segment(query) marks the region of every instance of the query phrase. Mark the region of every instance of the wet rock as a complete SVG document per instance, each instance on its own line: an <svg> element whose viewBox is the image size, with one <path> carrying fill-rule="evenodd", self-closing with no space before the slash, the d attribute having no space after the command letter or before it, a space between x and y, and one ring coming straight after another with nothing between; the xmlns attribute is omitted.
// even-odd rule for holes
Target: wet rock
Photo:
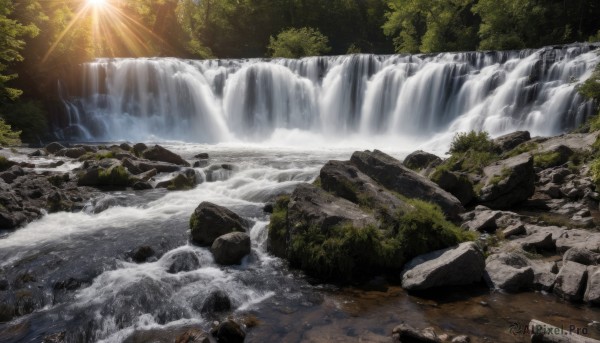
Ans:
<svg viewBox="0 0 600 343"><path fill-rule="evenodd" d="M461 244L457 247L440 250L419 256L407 263L402 273L402 287L408 290L423 290L437 287L463 285L467 285L481 281L485 267L485 263L484 256L474 243L468 242Z"/></svg>
<svg viewBox="0 0 600 343"><path fill-rule="evenodd" d="M224 265L240 264L243 257L247 255L251 252L251 245L250 238L246 233L240 232L232 232L227 234L226 234L219 237L214 241L211 247L211 251L214 257L216 263Z"/></svg>
<svg viewBox="0 0 600 343"><path fill-rule="evenodd" d="M193 169L185 169L184 171L178 172L169 180L163 181L157 184L155 188L166 188L171 191L180 190L187 190L191 189L195 187L197 183L196 174Z"/></svg>
<svg viewBox="0 0 600 343"><path fill-rule="evenodd" d="M201 160L199 161L195 161L193 165L194 168L203 168L209 165L207 160Z"/></svg>
<svg viewBox="0 0 600 343"><path fill-rule="evenodd" d="M224 312L231 310L231 302L228 295L224 291L220 290L213 290L208 296L203 303L200 312L205 316L209 316L217 313Z"/></svg>
<svg viewBox="0 0 600 343"><path fill-rule="evenodd" d="M155 146L144 151L142 154L143 157L149 160L170 163L182 166L190 167L189 163L182 158L178 155L170 151L159 145L155 145Z"/></svg>
<svg viewBox="0 0 600 343"><path fill-rule="evenodd" d="M152 257L155 255L155 251L149 246L142 246L137 248L131 253L131 255L132 259L137 263L142 263L146 262Z"/></svg>
<svg viewBox="0 0 600 343"><path fill-rule="evenodd" d="M147 146L143 143L136 143L132 148L135 154L139 156L140 155L149 148Z"/></svg>
<svg viewBox="0 0 600 343"><path fill-rule="evenodd" d="M64 332L60 332L45 336L43 340L43 343L61 343L66 342L65 337L66 339L66 332L62 331Z"/></svg>
<svg viewBox="0 0 600 343"><path fill-rule="evenodd" d="M79 147L77 148L66 148L59 151L55 153L57 156L64 156L69 158L76 159L86 154L87 151L83 148Z"/></svg>
<svg viewBox="0 0 600 343"><path fill-rule="evenodd" d="M210 340L207 333L199 329L190 329L186 331L182 334L182 335L176 338L175 343L210 343Z"/></svg>
<svg viewBox="0 0 600 343"><path fill-rule="evenodd" d="M351 162L362 172L386 188L409 198L415 198L431 202L439 205L443 212L450 218L457 218L460 213L464 212L464 208L458 199L451 194L445 191L431 181L426 178L403 166L400 161L380 151L376 150L372 152L368 151L354 153L351 158Z"/></svg>
<svg viewBox="0 0 600 343"><path fill-rule="evenodd" d="M533 286L534 276L534 272L527 258L519 254L510 252L511 253L501 253L492 255L487 258L485 264L485 278L491 288L504 290L510 292L515 292L529 289Z"/></svg>
<svg viewBox="0 0 600 343"><path fill-rule="evenodd" d="M589 266L587 269L587 275L588 273L586 289L585 291L583 300L588 303L598 306L600 306L600 267L596 266Z"/></svg>
<svg viewBox="0 0 600 343"><path fill-rule="evenodd" d="M195 210L190 219L191 238L197 244L204 246L211 246L217 238L225 234L235 231L245 232L245 221L239 215L224 207L207 202L202 202Z"/></svg>
<svg viewBox="0 0 600 343"><path fill-rule="evenodd" d="M174 164L164 162L152 161L140 161L136 163L137 168L142 172L146 172L154 169L160 173L170 173L179 171L182 167Z"/></svg>
<svg viewBox="0 0 600 343"><path fill-rule="evenodd" d="M513 149L519 145L532 139L528 131L516 131L511 133L501 136L493 140L494 144L503 152L507 152Z"/></svg>
<svg viewBox="0 0 600 343"><path fill-rule="evenodd" d="M526 233L526 230L524 224L520 223L521 224L515 224L508 227L503 230L502 231L503 236L504 238L508 238L517 235L521 235Z"/></svg>
<svg viewBox="0 0 600 343"><path fill-rule="evenodd" d="M268 213L273 213L274 208L274 204L272 203L268 203L263 206L263 212Z"/></svg>
<svg viewBox="0 0 600 343"><path fill-rule="evenodd" d="M127 143L121 143L118 147L124 151L128 151L132 150L132 147Z"/></svg>
<svg viewBox="0 0 600 343"><path fill-rule="evenodd" d="M450 341L453 343L470 343L471 341L470 337L465 335L460 335L455 337Z"/></svg>
<svg viewBox="0 0 600 343"><path fill-rule="evenodd" d="M425 169L433 163L438 164L442 162L441 158L435 155L421 150L417 150L407 156L403 162L404 166L410 169L419 171L417 170Z"/></svg>
<svg viewBox="0 0 600 343"><path fill-rule="evenodd" d="M443 189L455 196L464 205L470 204L476 195L472 183L466 174L462 173L445 170L441 170L436 172L431 176L433 181Z"/></svg>
<svg viewBox="0 0 600 343"><path fill-rule="evenodd" d="M573 247L566 251L563 257L563 262L570 261L579 263L585 265L595 265L600 263L600 253L595 253L591 251L584 248L578 247Z"/></svg>
<svg viewBox="0 0 600 343"><path fill-rule="evenodd" d="M538 232L522 238L517 239L512 241L512 244L520 246L523 250L535 252L546 251L552 251L556 248L551 233L542 232Z"/></svg>
<svg viewBox="0 0 600 343"><path fill-rule="evenodd" d="M64 146L57 142L53 142L47 145L46 145L44 149L50 154L54 154L59 151L66 148Z"/></svg>
<svg viewBox="0 0 600 343"><path fill-rule="evenodd" d="M582 301L586 285L587 277L587 269L585 265L570 261L564 263L557 276L554 287L554 294L564 299L571 301Z"/></svg>
<svg viewBox="0 0 600 343"><path fill-rule="evenodd" d="M198 159L204 160L209 159L209 154L207 153L200 153L194 156L194 157Z"/></svg>
<svg viewBox="0 0 600 343"><path fill-rule="evenodd" d="M136 175L137 178L144 181L149 181L158 174L157 170L156 169L152 169L147 171Z"/></svg>
<svg viewBox="0 0 600 343"><path fill-rule="evenodd" d="M143 172L140 168L137 163L133 162L133 160L128 158L126 158L122 160L121 164L132 174L137 175L142 173ZM155 170L156 172L156 169L152 169Z"/></svg>
<svg viewBox="0 0 600 343"><path fill-rule="evenodd" d="M219 343L243 343L245 339L246 335L242 328L239 324L232 320L229 319L219 324L216 328L211 330L211 334L216 338Z"/></svg>
<svg viewBox="0 0 600 343"><path fill-rule="evenodd" d="M517 156L496 162L493 164L484 168L483 186L478 197L478 201L484 205L494 209L505 209L524 201L534 194L535 188L535 173L533 167L533 157L527 153L525 153Z"/></svg>
<svg viewBox="0 0 600 343"><path fill-rule="evenodd" d="M393 342L404 343L404 342L417 343L438 343L442 341L437 337L433 331L422 332L407 324L403 323L394 328L392 332L392 338Z"/></svg>
<svg viewBox="0 0 600 343"><path fill-rule="evenodd" d="M47 156L47 152L43 151L38 149L38 150L35 151L27 155L29 157L40 157Z"/></svg>
<svg viewBox="0 0 600 343"><path fill-rule="evenodd" d="M200 263L198 257L193 252L189 251L184 251L177 253L172 256L172 261L167 271L168 273L175 274L181 272L188 272L200 268Z"/></svg>

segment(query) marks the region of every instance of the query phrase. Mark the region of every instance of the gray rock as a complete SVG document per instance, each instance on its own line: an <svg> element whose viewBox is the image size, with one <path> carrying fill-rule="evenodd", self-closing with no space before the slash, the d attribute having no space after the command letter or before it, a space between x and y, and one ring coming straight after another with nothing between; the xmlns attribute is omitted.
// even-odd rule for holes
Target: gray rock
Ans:
<svg viewBox="0 0 600 343"><path fill-rule="evenodd" d="M565 230L556 241L557 252L561 253L565 252L569 249L575 247L586 249L596 253L600 253L600 233L596 232L591 232L586 230L576 229L571 230Z"/></svg>
<svg viewBox="0 0 600 343"><path fill-rule="evenodd" d="M518 245L524 250L529 251L537 252L542 251L551 251L555 249L554 241L553 241L551 233L542 232L538 232L522 238L517 239L512 241L513 244Z"/></svg>
<svg viewBox="0 0 600 343"><path fill-rule="evenodd" d="M451 342L454 343L470 343L471 341L470 337L465 335L461 335L454 337Z"/></svg>
<svg viewBox="0 0 600 343"><path fill-rule="evenodd" d="M408 290L423 290L437 287L463 285L467 285L481 281L485 267L484 256L473 242L461 243L458 247L440 250L419 256L407 263L402 273L402 287Z"/></svg>
<svg viewBox="0 0 600 343"><path fill-rule="evenodd" d="M231 310L231 302L229 296L224 291L220 290L213 290L204 301L200 310L201 313L205 316L210 316L220 312L225 312Z"/></svg>
<svg viewBox="0 0 600 343"><path fill-rule="evenodd" d="M528 131L515 131L517 132L510 133L499 137L494 140L495 145L503 152L507 152L513 149L519 145L532 139Z"/></svg>
<svg viewBox="0 0 600 343"><path fill-rule="evenodd" d="M209 159L209 154L207 153L200 153L194 156L194 157L198 159L203 160Z"/></svg>
<svg viewBox="0 0 600 343"><path fill-rule="evenodd" d="M148 160L164 162L188 167L191 165L178 155L170 151L159 145L155 145L155 146L144 151L141 155Z"/></svg>
<svg viewBox="0 0 600 343"><path fill-rule="evenodd" d="M484 168L483 188L481 190L478 199L479 203L494 209L502 209L509 208L517 204L526 200L535 193L535 173L533 167L533 157L527 153L525 153L517 156L496 162L493 164Z"/></svg>
<svg viewBox="0 0 600 343"><path fill-rule="evenodd" d="M534 280L534 272L527 258L517 253L500 253L489 256L486 260L485 265L485 279L492 288L504 290L510 292L516 292L522 290L527 290L532 288Z"/></svg>
<svg viewBox="0 0 600 343"><path fill-rule="evenodd" d="M198 258L193 252L189 251L184 251L173 255L171 258L172 261L169 266L167 272L171 274L175 274L181 272L188 272L200 268L200 263Z"/></svg>
<svg viewBox="0 0 600 343"><path fill-rule="evenodd" d="M434 173L431 177L433 181L443 189L455 196L464 205L469 204L476 196L472 183L467 175L462 173L445 170L441 170Z"/></svg>
<svg viewBox="0 0 600 343"><path fill-rule="evenodd" d="M66 148L63 145L57 142L53 142L47 145L46 145L44 149L50 154L54 154L59 151Z"/></svg>
<svg viewBox="0 0 600 343"><path fill-rule="evenodd" d="M595 265L600 263L600 253L595 253L591 251L581 247L575 247L571 248L564 253L563 258L563 262L571 261L579 263L585 265Z"/></svg>
<svg viewBox="0 0 600 343"><path fill-rule="evenodd" d="M396 159L380 151L376 150L372 152L368 151L354 153L351 158L351 162L361 171L383 186L392 191L396 192L409 198L415 198L431 202L439 205L443 212L450 218L457 218L460 213L464 212L464 208L458 199L451 194L445 191L428 179L405 167Z"/></svg>
<svg viewBox="0 0 600 343"><path fill-rule="evenodd" d="M570 332L535 319L532 319L527 325L531 333L531 342L534 343L598 343L599 341L588 337L579 335L573 332Z"/></svg>
<svg viewBox="0 0 600 343"><path fill-rule="evenodd" d="M235 213L224 207L207 202L202 202L195 210L190 219L190 225L192 240L196 243L203 246L211 246L216 239L221 236L236 231L241 232L245 232L245 221Z"/></svg>
<svg viewBox="0 0 600 343"><path fill-rule="evenodd" d="M583 300L586 302L599 306L600 304L600 267L596 266L587 266L587 272L588 276L586 289Z"/></svg>
<svg viewBox="0 0 600 343"><path fill-rule="evenodd" d="M215 261L219 264L225 265L240 264L243 257L247 255L251 252L251 243L250 238L246 233L240 232L232 232L218 237L211 246L211 251L214 257Z"/></svg>
<svg viewBox="0 0 600 343"><path fill-rule="evenodd" d="M533 285L536 290L539 290L549 292L551 291L554 285L556 278L556 273L558 269L555 262L546 262L530 261L534 272L534 278Z"/></svg>
<svg viewBox="0 0 600 343"><path fill-rule="evenodd" d="M586 285L587 277L587 269L585 265L570 261L566 261L562 266L557 276L554 287L554 294L564 299L571 301L582 301Z"/></svg>
<svg viewBox="0 0 600 343"><path fill-rule="evenodd" d="M80 147L76 147L78 148L66 148L59 151L55 153L57 156L64 156L70 158L76 159L86 154L87 152L84 148Z"/></svg>
<svg viewBox="0 0 600 343"><path fill-rule="evenodd" d="M502 233L504 238L508 238L512 236L525 234L526 232L525 226L521 223L517 224L514 224L502 230Z"/></svg>
<svg viewBox="0 0 600 343"><path fill-rule="evenodd" d="M140 155L149 148L143 143L138 143L133 146L133 150L136 155Z"/></svg>
<svg viewBox="0 0 600 343"><path fill-rule="evenodd" d="M175 164L163 162L141 161L140 161L135 164L142 172L146 172L153 169L157 170L157 172L162 173L169 173L178 171L182 168Z"/></svg>
<svg viewBox="0 0 600 343"><path fill-rule="evenodd" d="M392 341L400 343L408 342L415 343L439 343L442 341L432 331L422 332L407 324L403 323L394 328L392 334Z"/></svg>
<svg viewBox="0 0 600 343"><path fill-rule="evenodd" d="M462 224L464 225L461 226L471 231L488 232L494 232L498 227L496 220L503 214L499 211L483 210L485 211L476 211L474 218Z"/></svg>
<svg viewBox="0 0 600 343"><path fill-rule="evenodd" d="M192 169L185 169L184 171L178 172L170 179L159 183L156 186L156 188L166 188L171 191L178 190L186 190L194 188L197 184L196 172Z"/></svg>
<svg viewBox="0 0 600 343"><path fill-rule="evenodd" d="M419 171L417 170L425 169L433 163L438 164L442 162L441 158L433 154L420 150L418 150L408 155L403 162L404 166L410 169Z"/></svg>
<svg viewBox="0 0 600 343"><path fill-rule="evenodd" d="M217 342L222 343L243 343L245 339L246 335L241 326L234 321L229 319L219 324L216 328L211 330L211 334L216 338Z"/></svg>

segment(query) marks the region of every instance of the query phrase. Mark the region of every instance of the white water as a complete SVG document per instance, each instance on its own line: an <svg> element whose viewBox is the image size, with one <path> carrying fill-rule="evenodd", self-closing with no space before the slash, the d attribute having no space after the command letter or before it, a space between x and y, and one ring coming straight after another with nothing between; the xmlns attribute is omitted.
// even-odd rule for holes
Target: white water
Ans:
<svg viewBox="0 0 600 343"><path fill-rule="evenodd" d="M70 123L80 131L80 139L116 141L175 140L192 142L237 144L251 142L269 146L319 147L324 145L355 146L434 145L448 141L457 131L484 130L495 136L519 129L528 130L534 135L553 135L580 124L590 112L590 106L576 92L577 85L588 77L600 57L587 45L574 45L557 49L547 48L536 51L446 53L435 55L355 55L332 57L313 57L297 60L279 59L219 60L197 61L168 58L100 60L84 65L83 97L67 103Z"/></svg>

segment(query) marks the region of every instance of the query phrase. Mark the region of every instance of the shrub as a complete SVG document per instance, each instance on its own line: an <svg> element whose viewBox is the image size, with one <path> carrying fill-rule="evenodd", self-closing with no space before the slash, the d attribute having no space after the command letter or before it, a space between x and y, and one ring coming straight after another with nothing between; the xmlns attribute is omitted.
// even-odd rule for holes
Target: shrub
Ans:
<svg viewBox="0 0 600 343"><path fill-rule="evenodd" d="M496 147L490 138L488 133L484 131L480 131L478 132L473 130L467 133L463 132L457 133L454 137L451 143L449 152L452 154L460 153L464 153L469 151L486 152L492 152L496 150Z"/></svg>
<svg viewBox="0 0 600 343"><path fill-rule="evenodd" d="M4 120L0 118L0 146L13 146L21 144L20 137L21 132L12 130L10 125L6 124Z"/></svg>
<svg viewBox="0 0 600 343"><path fill-rule="evenodd" d="M550 168L562 164L562 156L560 152L554 151L549 151L545 152L534 154L534 166L543 169Z"/></svg>
<svg viewBox="0 0 600 343"><path fill-rule="evenodd" d="M595 184L597 189L600 188L600 158L595 158L590 165L590 175Z"/></svg>
<svg viewBox="0 0 600 343"><path fill-rule="evenodd" d="M14 165L15 163L9 160L5 157L0 155L0 172L8 169Z"/></svg>
<svg viewBox="0 0 600 343"><path fill-rule="evenodd" d="M294 58L298 58L306 56L316 56L321 55L330 51L330 47L328 45L328 38L314 28L305 27L303 28L293 28L285 30L278 34L276 38L271 36L268 48L272 57Z"/></svg>

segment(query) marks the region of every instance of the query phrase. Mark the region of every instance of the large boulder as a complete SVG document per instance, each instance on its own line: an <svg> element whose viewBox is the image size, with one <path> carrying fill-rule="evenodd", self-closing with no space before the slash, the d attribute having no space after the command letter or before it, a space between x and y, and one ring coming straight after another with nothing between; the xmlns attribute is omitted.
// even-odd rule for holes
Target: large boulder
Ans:
<svg viewBox="0 0 600 343"><path fill-rule="evenodd" d="M240 232L233 232L226 234L219 237L214 241L211 247L211 251L214 257L215 261L219 264L225 265L240 264L243 257L247 255L251 252L251 243L250 238L246 233Z"/></svg>
<svg viewBox="0 0 600 343"><path fill-rule="evenodd" d="M187 272L198 269L201 266L198 257L193 252L189 251L183 251L177 253L170 257L171 261L167 270L168 273L172 274L176 274L182 272Z"/></svg>
<svg viewBox="0 0 600 343"><path fill-rule="evenodd" d="M442 169L442 170L437 171L430 177L434 182L443 189L453 195L464 205L470 204L476 196L473 185L467 174Z"/></svg>
<svg viewBox="0 0 600 343"><path fill-rule="evenodd" d="M58 156L62 156L74 159L76 159L86 154L88 152L82 147L76 147L72 148L65 148L55 153Z"/></svg>
<svg viewBox="0 0 600 343"><path fill-rule="evenodd" d="M589 266L587 269L587 284L586 289L583 300L596 306L600 306L600 267L596 266Z"/></svg>
<svg viewBox="0 0 600 343"><path fill-rule="evenodd" d="M320 170L320 179L322 189L359 205L365 205L371 208L376 209L378 213L385 215L386 219L390 219L394 216L411 210L412 207L396 195L380 186L372 179L360 171L355 166L348 162L336 161L330 161Z"/></svg>
<svg viewBox="0 0 600 343"><path fill-rule="evenodd" d="M180 172L176 172L174 176L170 179L160 182L156 186L156 188L165 188L171 191L180 190L188 190L193 188L197 185L197 181L196 174L194 169L186 169Z"/></svg>
<svg viewBox="0 0 600 343"><path fill-rule="evenodd" d="M579 263L585 265L593 265L600 264L600 254L596 253L584 248L578 246L571 248L564 253L563 258L563 262L570 261Z"/></svg>
<svg viewBox="0 0 600 343"><path fill-rule="evenodd" d="M487 258L485 262L485 278L491 288L504 290L510 292L515 292L532 288L534 280L534 271L528 259L520 254L519 253L501 253L492 255Z"/></svg>
<svg viewBox="0 0 600 343"><path fill-rule="evenodd" d="M403 162L404 166L410 169L418 171L429 167L432 163L437 164L441 163L442 159L436 155L421 150L417 150L406 157Z"/></svg>
<svg viewBox="0 0 600 343"><path fill-rule="evenodd" d="M220 312L225 312L231 310L231 301L227 293L222 290L217 289L212 291L203 302L200 311L204 316L210 316Z"/></svg>
<svg viewBox="0 0 600 343"><path fill-rule="evenodd" d="M59 151L66 148L63 145L57 142L52 142L45 146L45 151L50 154L54 154Z"/></svg>
<svg viewBox="0 0 600 343"><path fill-rule="evenodd" d="M473 241L461 244L457 247L440 250L416 257L406 265L402 274L402 287L408 290L424 290L432 288L448 286L466 285L478 282L482 279L485 267L485 262L483 254Z"/></svg>
<svg viewBox="0 0 600 343"><path fill-rule="evenodd" d="M222 343L243 343L245 339L246 335L242 328L239 324L232 320L229 319L219 324L216 328L211 330L211 334L216 338L217 342Z"/></svg>
<svg viewBox="0 0 600 343"><path fill-rule="evenodd" d="M503 152L507 152L513 149L519 145L532 139L528 131L516 131L511 133L498 137L494 140L494 144Z"/></svg>
<svg viewBox="0 0 600 343"><path fill-rule="evenodd" d="M190 225L192 241L197 244L204 246L211 246L216 239L221 236L235 231L244 232L246 224L244 220L239 215L224 207L207 202L202 202L195 210L190 219Z"/></svg>
<svg viewBox="0 0 600 343"><path fill-rule="evenodd" d="M533 163L533 157L527 153L496 162L491 165L484 168L484 177L481 183L483 185L478 196L478 201L485 206L495 209L505 209L524 201L534 194L535 188L535 175Z"/></svg>
<svg viewBox="0 0 600 343"><path fill-rule="evenodd" d="M564 263L557 276L554 287L554 293L561 298L571 301L582 301L586 286L587 276L587 266L571 261L568 261Z"/></svg>
<svg viewBox="0 0 600 343"><path fill-rule="evenodd" d="M402 165L400 161L380 151L376 150L372 151L355 152L351 158L351 162L361 171L388 189L398 193L408 198L415 198L434 203L438 205L449 218L457 218L460 213L464 212L464 208L460 202L456 197L442 189L433 182Z"/></svg>
<svg viewBox="0 0 600 343"><path fill-rule="evenodd" d="M143 150L142 156L148 160L164 162L175 164L177 165L189 167L191 165L180 156L170 151L159 145L155 145L155 146L144 151Z"/></svg>

